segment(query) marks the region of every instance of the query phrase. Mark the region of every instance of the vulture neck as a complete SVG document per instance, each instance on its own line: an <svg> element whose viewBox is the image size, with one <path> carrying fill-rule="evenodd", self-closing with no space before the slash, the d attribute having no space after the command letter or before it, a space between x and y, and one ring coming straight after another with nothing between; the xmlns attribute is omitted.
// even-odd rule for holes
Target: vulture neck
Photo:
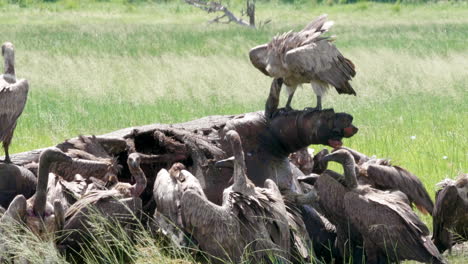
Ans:
<svg viewBox="0 0 468 264"><path fill-rule="evenodd" d="M133 187L132 194L134 198L135 198L139 197L146 187L147 183L147 180L145 175L143 171L139 165L137 166L131 166L129 167L130 171L134 178L136 182L132 187Z"/></svg>
<svg viewBox="0 0 468 264"><path fill-rule="evenodd" d="M39 166L37 186L35 196L33 207L33 211L36 216L43 216L45 211L47 196L47 187L48 181L51 162L48 158L42 156L41 154L41 158L39 162Z"/></svg>
<svg viewBox="0 0 468 264"><path fill-rule="evenodd" d="M14 51L11 49L6 49L4 55L4 69L5 71L3 77L7 82L11 83L15 83L16 81L15 71L14 64L15 60L14 59Z"/></svg>
<svg viewBox="0 0 468 264"><path fill-rule="evenodd" d="M246 172L246 167L245 163L244 154L241 143L239 142L232 142L232 146L234 154L234 165L233 180L234 182L233 187L233 191L241 193L245 195L250 195L253 193L254 189L252 184L247 177Z"/></svg>
<svg viewBox="0 0 468 264"><path fill-rule="evenodd" d="M356 175L355 164L354 159L350 154L344 161L343 165L344 171L345 181L347 188L352 189L356 189L358 185Z"/></svg>

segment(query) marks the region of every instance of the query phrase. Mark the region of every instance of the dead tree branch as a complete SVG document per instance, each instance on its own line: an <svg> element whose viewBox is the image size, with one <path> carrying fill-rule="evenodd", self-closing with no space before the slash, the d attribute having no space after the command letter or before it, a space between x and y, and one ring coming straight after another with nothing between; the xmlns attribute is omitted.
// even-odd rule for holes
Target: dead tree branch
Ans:
<svg viewBox="0 0 468 264"><path fill-rule="evenodd" d="M242 26L250 27L255 28L255 0L247 0L247 15L249 18L249 23L245 21L241 18L236 17L227 7L223 5L219 2L209 1L208 2L201 0L184 0L188 4L194 6L205 11L209 13L213 13L222 12L223 14L216 17L208 22L209 24L214 23L219 23L228 24L232 22Z"/></svg>

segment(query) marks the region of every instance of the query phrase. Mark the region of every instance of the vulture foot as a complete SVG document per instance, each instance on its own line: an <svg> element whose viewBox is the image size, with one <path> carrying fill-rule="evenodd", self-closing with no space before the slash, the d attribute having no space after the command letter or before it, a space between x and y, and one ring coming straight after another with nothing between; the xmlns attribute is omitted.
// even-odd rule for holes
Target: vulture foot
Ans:
<svg viewBox="0 0 468 264"><path fill-rule="evenodd" d="M9 157L10 156L6 156L5 160L0 160L0 162L2 162L6 164L11 164L12 163Z"/></svg>
<svg viewBox="0 0 468 264"><path fill-rule="evenodd" d="M317 96L317 103L315 108L310 108L308 107L303 110L310 111L318 111L322 110L321 96Z"/></svg>

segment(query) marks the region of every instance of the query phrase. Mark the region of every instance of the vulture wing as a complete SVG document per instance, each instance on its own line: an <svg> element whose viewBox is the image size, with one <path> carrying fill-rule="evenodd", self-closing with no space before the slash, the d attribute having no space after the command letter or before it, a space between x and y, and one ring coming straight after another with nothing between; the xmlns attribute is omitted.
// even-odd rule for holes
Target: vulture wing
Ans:
<svg viewBox="0 0 468 264"><path fill-rule="evenodd" d="M249 57L252 64L259 70L266 75L271 77L271 76L266 70L267 63L268 51L267 44L263 44L258 46L251 49L249 53Z"/></svg>
<svg viewBox="0 0 468 264"><path fill-rule="evenodd" d="M29 87L27 80L22 79L14 84L9 84L0 79L0 141L4 140L10 135L12 130L15 128L17 120L22 113L26 104Z"/></svg>
<svg viewBox="0 0 468 264"><path fill-rule="evenodd" d="M353 63L342 55L338 50L329 40L322 38L315 38L315 41L311 42L310 44L293 49L287 52L284 58L284 61L290 71L303 76L311 80L316 80L328 83L335 87L339 94L343 93L357 95L349 82L356 74Z"/></svg>
<svg viewBox="0 0 468 264"><path fill-rule="evenodd" d="M243 239L240 235L240 223L230 211L227 204L223 206L219 206L209 201L204 197L192 190L188 190L182 195L181 202L181 209L183 216L184 225L187 232L191 233L199 243L201 249L216 257L229 258L236 256L240 257L244 246Z"/></svg>
<svg viewBox="0 0 468 264"><path fill-rule="evenodd" d="M457 207L460 205L459 200L458 192L456 186L452 185L448 185L443 189L439 191L436 197L436 202L433 213L433 238L434 242L441 252L445 251L446 249L450 249L453 243L452 236L450 228L453 228L455 219L455 212L457 211Z"/></svg>
<svg viewBox="0 0 468 264"><path fill-rule="evenodd" d="M398 166L389 166L373 164L367 166L367 175L362 177L367 177L373 187L378 189L389 190L398 190L406 194L411 202L413 202L420 211L425 214L432 214L434 205L429 195L420 179L408 171ZM366 163L361 166L366 167Z"/></svg>
<svg viewBox="0 0 468 264"><path fill-rule="evenodd" d="M349 192L345 195L344 202L345 210L351 221L360 231L367 245L376 245L378 251L383 252L391 259L395 261L399 261L407 259L425 262L444 263L437 249L427 236L429 232L426 226L421 222L417 216L405 202L400 200L398 196L387 192L376 191L361 195L355 192Z"/></svg>
<svg viewBox="0 0 468 264"><path fill-rule="evenodd" d="M266 199L259 199L263 205L271 215L270 217L267 216L266 222L268 231L273 242L285 251L289 253L290 245L290 236L289 225L288 212L278 187L274 181L267 179L265 183L266 190L260 191Z"/></svg>
<svg viewBox="0 0 468 264"><path fill-rule="evenodd" d="M166 218L174 224L181 225L181 220L179 214L179 208L180 200L178 188L175 181L171 177L168 171L162 168L157 175L156 178L153 189L153 196L155 200L157 207L156 211L159 213L154 216L161 214L165 218ZM160 221L159 218L155 220Z"/></svg>
<svg viewBox="0 0 468 264"><path fill-rule="evenodd" d="M319 197L320 206L324 215L335 225L340 224L336 221L346 221L346 216L344 213L344 205L343 201L346 190L344 186L333 177L337 176L332 176L335 172L327 170L319 177L314 186L318 193Z"/></svg>

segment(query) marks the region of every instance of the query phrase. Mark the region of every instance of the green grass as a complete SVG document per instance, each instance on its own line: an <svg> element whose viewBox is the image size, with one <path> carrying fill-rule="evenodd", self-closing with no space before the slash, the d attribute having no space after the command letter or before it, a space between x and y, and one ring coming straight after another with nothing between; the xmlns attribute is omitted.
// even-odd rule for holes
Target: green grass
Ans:
<svg viewBox="0 0 468 264"><path fill-rule="evenodd" d="M77 134L99 134L126 127L155 123L174 123L217 114L234 114L262 110L268 93L271 80L251 66L247 54L250 48L268 41L276 34L291 29L299 29L319 14L327 13L336 23L330 33L337 35L336 46L357 65L357 76L352 83L359 96L338 96L334 90L324 99L324 106L352 114L360 132L351 139L345 140L345 144L366 154L389 158L419 176L432 194L438 181L468 171L468 139L467 135L468 113L468 3L436 3L424 5L404 5L361 3L350 5L316 6L309 4L282 5L275 2L262 2L257 6L258 20L273 19L271 23L261 29L253 30L233 25L207 25L206 21L212 16L183 3L123 5L119 3L94 3L85 1L75 5L66 2L33 4L24 8L14 5L0 5L0 41L12 41L16 47L17 75L29 79L31 89L26 108L18 124L12 146L13 153L54 145ZM293 107L300 108L316 104L312 89L306 85L297 92L293 102ZM236 1L232 1L232 10L238 13L242 6ZM311 146L318 151L323 146ZM423 219L431 226L429 217Z"/></svg>

